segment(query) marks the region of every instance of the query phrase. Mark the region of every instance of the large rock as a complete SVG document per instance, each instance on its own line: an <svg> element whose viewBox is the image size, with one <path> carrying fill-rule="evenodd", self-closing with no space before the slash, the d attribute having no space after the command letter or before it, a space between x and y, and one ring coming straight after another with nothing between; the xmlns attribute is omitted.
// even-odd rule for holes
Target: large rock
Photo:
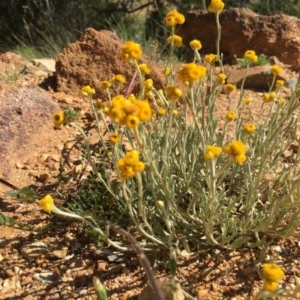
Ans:
<svg viewBox="0 0 300 300"><path fill-rule="evenodd" d="M120 55L123 42L112 32L104 30L102 31L97 31L89 27L77 42L71 44L66 48L56 58L57 87L59 91L74 95L79 95L82 85L90 85L96 89L97 96L106 98L108 95L99 89L99 82L106 80L110 80L114 75L121 74L125 76L128 83L134 75L134 69L129 62L124 62L120 59ZM153 61L151 61L145 56L139 61L147 63L151 70L151 76L157 88L161 88L164 82L164 77L162 73L162 66Z"/></svg>
<svg viewBox="0 0 300 300"><path fill-rule="evenodd" d="M284 15L263 16L255 13L248 9L231 8L233 9L224 10L220 15L221 33L221 38L220 49L224 56L224 60L229 63L235 61L234 56L242 57L245 51L250 49L255 51L259 54L264 54L268 56L275 55L279 60L285 64L291 65L294 70L300 70L300 37L298 31L300 27L300 20L295 17ZM184 44L188 45L191 40L198 39L202 42L203 47L200 54L216 53L216 47L217 29L216 25L215 14L199 10L197 11L192 11L187 14L185 23L177 29L177 34L182 36Z"/></svg>

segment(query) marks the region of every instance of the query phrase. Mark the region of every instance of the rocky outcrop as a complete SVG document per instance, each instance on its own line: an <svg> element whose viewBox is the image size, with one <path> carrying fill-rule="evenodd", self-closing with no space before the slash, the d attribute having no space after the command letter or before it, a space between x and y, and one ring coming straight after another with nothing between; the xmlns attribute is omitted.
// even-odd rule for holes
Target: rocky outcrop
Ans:
<svg viewBox="0 0 300 300"><path fill-rule="evenodd" d="M300 70L300 35L299 37L300 21L298 18L282 14L271 16L263 16L255 13L248 9L233 8L233 9L224 10L220 15L221 33L221 40L220 49L224 56L225 63L235 62L234 55L238 57L242 57L245 51L250 49L255 50L257 54L264 54L268 56L275 56L283 63L289 65L295 70ZM177 34L181 36L185 45L189 45L189 42L194 39L199 39L204 47L201 50L201 54L216 53L216 42L217 32L215 14L199 10L197 11L192 11L187 14L185 23L177 29Z"/></svg>
<svg viewBox="0 0 300 300"><path fill-rule="evenodd" d="M91 28L87 28L79 40L69 45L56 58L56 65L57 87L59 91L74 95L79 95L82 85L90 85L96 89L97 96L101 98L108 95L99 89L99 83L104 80L110 80L114 75L121 74L125 76L128 83L134 75L134 68L127 62L123 62L120 58L121 49L124 43L112 32L108 31L97 31ZM150 76L153 80L156 87L161 88L164 82L164 77L162 73L162 66L144 56L140 61L148 64L151 70Z"/></svg>

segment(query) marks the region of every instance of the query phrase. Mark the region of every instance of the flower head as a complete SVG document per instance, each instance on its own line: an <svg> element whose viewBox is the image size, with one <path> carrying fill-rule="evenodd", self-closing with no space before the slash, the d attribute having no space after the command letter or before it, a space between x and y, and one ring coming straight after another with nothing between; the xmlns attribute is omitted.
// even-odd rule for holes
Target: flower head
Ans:
<svg viewBox="0 0 300 300"><path fill-rule="evenodd" d="M247 50L244 55L244 58L253 63L257 62L258 58L255 52L256 51L251 50Z"/></svg>
<svg viewBox="0 0 300 300"><path fill-rule="evenodd" d="M182 81L183 83L188 82L197 82L197 81L205 76L206 76L206 68L200 65L196 65L195 63L187 63L189 64L184 64L182 68L180 70L178 75L178 79Z"/></svg>
<svg viewBox="0 0 300 300"><path fill-rule="evenodd" d="M124 84L126 81L125 77L123 75L119 74L115 76L112 78L112 81L117 82L121 84Z"/></svg>
<svg viewBox="0 0 300 300"><path fill-rule="evenodd" d="M167 14L165 18L165 22L167 26L174 26L178 24L183 24L185 21L185 16L180 13L176 11L178 10L172 10Z"/></svg>
<svg viewBox="0 0 300 300"><path fill-rule="evenodd" d="M225 74L221 73L219 73L217 77L217 81L222 84L225 84L226 76Z"/></svg>
<svg viewBox="0 0 300 300"><path fill-rule="evenodd" d="M53 116L54 127L57 128L58 128L63 124L65 120L65 116L64 112L60 111L58 112L56 112Z"/></svg>
<svg viewBox="0 0 300 300"><path fill-rule="evenodd" d="M128 115L125 120L125 123L126 127L130 128L134 128L138 127L138 126L140 122L140 118L139 120L138 116L134 115Z"/></svg>
<svg viewBox="0 0 300 300"><path fill-rule="evenodd" d="M153 80L152 79L148 79L144 81L144 86L146 90L151 90L153 86Z"/></svg>
<svg viewBox="0 0 300 300"><path fill-rule="evenodd" d="M247 149L246 145L242 142L237 140L235 140L230 143L224 147L224 152L228 155L233 156L234 161L240 164L244 163L246 160L247 159L245 154L247 150Z"/></svg>
<svg viewBox="0 0 300 300"><path fill-rule="evenodd" d="M42 207L45 212L50 213L51 211L54 207L54 202L52 197L50 196L52 195L47 194L47 195L43 197L43 198L38 201L37 200L38 205Z"/></svg>
<svg viewBox="0 0 300 300"><path fill-rule="evenodd" d="M277 89L283 86L284 85L284 81L282 80L277 80L275 86Z"/></svg>
<svg viewBox="0 0 300 300"><path fill-rule="evenodd" d="M167 42L172 45L175 45L177 47L181 47L182 45L182 38L180 36L176 35L173 35L167 38Z"/></svg>
<svg viewBox="0 0 300 300"><path fill-rule="evenodd" d="M226 94L230 94L232 91L236 90L236 86L232 84L229 83L225 85L224 88Z"/></svg>
<svg viewBox="0 0 300 300"><path fill-rule="evenodd" d="M123 61L135 60L139 59L142 55L142 50L140 45L139 44L132 41L129 41L125 43L121 51L121 57Z"/></svg>
<svg viewBox="0 0 300 300"><path fill-rule="evenodd" d="M100 88L101 90L105 90L111 87L111 83L109 81L105 80L105 81L100 82Z"/></svg>
<svg viewBox="0 0 300 300"><path fill-rule="evenodd" d="M221 12L223 9L224 8L224 4L222 0L212 0L210 6L209 4L208 10L209 12L216 13L216 14Z"/></svg>
<svg viewBox="0 0 300 300"><path fill-rule="evenodd" d="M244 103L248 105L252 102L252 98L248 97L244 99Z"/></svg>
<svg viewBox="0 0 300 300"><path fill-rule="evenodd" d="M265 281L263 285L263 290L267 292L271 292L271 293L276 291L277 289L278 291L279 285L277 282L271 281Z"/></svg>
<svg viewBox="0 0 300 300"><path fill-rule="evenodd" d="M170 67L167 67L163 69L162 73L167 76L171 73L171 71Z"/></svg>
<svg viewBox="0 0 300 300"><path fill-rule="evenodd" d="M182 96L182 91L178 88L175 86L167 86L166 89L166 94L169 99L174 100L175 100Z"/></svg>
<svg viewBox="0 0 300 300"><path fill-rule="evenodd" d="M200 41L195 39L193 40L189 43L190 47L194 50L200 50L202 47L202 45Z"/></svg>
<svg viewBox="0 0 300 300"><path fill-rule="evenodd" d="M282 69L277 65L272 65L270 71L271 69L271 73L274 75L279 75L282 71Z"/></svg>
<svg viewBox="0 0 300 300"><path fill-rule="evenodd" d="M244 131L249 134L252 134L254 131L255 133L256 127L254 124L250 123L246 124L244 127Z"/></svg>
<svg viewBox="0 0 300 300"><path fill-rule="evenodd" d="M266 263L264 264L263 265L263 270L262 274L263 278L267 281L273 282L277 282L282 280L284 276L284 272L281 267L280 268L277 264L271 263Z"/></svg>
<svg viewBox="0 0 300 300"><path fill-rule="evenodd" d="M95 89L90 87L88 84L87 86L83 86L81 90L81 94L84 96L92 95L95 94Z"/></svg>
<svg viewBox="0 0 300 300"><path fill-rule="evenodd" d="M144 64L139 64L138 66L141 72L145 74L150 74L150 70L148 66L146 65L148 64L142 63Z"/></svg>
<svg viewBox="0 0 300 300"><path fill-rule="evenodd" d="M159 108L157 112L158 114L162 116L166 114L166 110L163 108Z"/></svg>
<svg viewBox="0 0 300 300"><path fill-rule="evenodd" d="M265 103L269 103L273 101L276 97L276 93L272 92L270 93L265 93L263 96L263 102Z"/></svg>
<svg viewBox="0 0 300 300"><path fill-rule="evenodd" d="M206 152L204 154L204 158L207 160L212 160L218 157L219 157L222 152L222 148L220 147L209 145L208 147L207 145Z"/></svg>
<svg viewBox="0 0 300 300"><path fill-rule="evenodd" d="M210 64L211 64L218 60L218 55L213 54L209 54L204 57L204 61Z"/></svg>
<svg viewBox="0 0 300 300"><path fill-rule="evenodd" d="M113 135L112 133L109 137L110 142L114 144L117 144L120 140L120 138L118 134L113 133Z"/></svg>
<svg viewBox="0 0 300 300"><path fill-rule="evenodd" d="M226 117L227 120L232 121L236 119L236 113L235 112L230 110L230 111L227 112Z"/></svg>

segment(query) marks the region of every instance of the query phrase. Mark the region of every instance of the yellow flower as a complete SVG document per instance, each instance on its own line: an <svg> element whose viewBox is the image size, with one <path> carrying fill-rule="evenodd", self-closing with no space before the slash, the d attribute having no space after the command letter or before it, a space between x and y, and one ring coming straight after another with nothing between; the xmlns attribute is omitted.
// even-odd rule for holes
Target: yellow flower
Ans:
<svg viewBox="0 0 300 300"><path fill-rule="evenodd" d="M242 142L237 140L233 140L231 144L226 145L224 148L224 152L228 155L234 156L233 157L234 161L241 164L245 162L247 158L246 157L245 152L246 154L247 149L246 145Z"/></svg>
<svg viewBox="0 0 300 300"><path fill-rule="evenodd" d="M139 120L138 116L132 115L128 115L125 120L125 125L129 128L134 128L138 127L138 126L140 122L140 118Z"/></svg>
<svg viewBox="0 0 300 300"><path fill-rule="evenodd" d="M109 138L109 139L111 143L116 144L120 141L120 138L118 134L111 134Z"/></svg>
<svg viewBox="0 0 300 300"><path fill-rule="evenodd" d="M105 81L100 82L100 88L101 90L105 90L111 87L111 83L110 82L105 80Z"/></svg>
<svg viewBox="0 0 300 300"><path fill-rule="evenodd" d="M278 103L277 101L278 105L283 106L285 102L285 99L283 98L278 99Z"/></svg>
<svg viewBox="0 0 300 300"><path fill-rule="evenodd" d="M224 88L226 93L229 94L233 91L236 90L236 86L232 84L226 84Z"/></svg>
<svg viewBox="0 0 300 300"><path fill-rule="evenodd" d="M200 41L195 39L193 40L189 43L190 47L194 50L200 50L202 47L202 45Z"/></svg>
<svg viewBox="0 0 300 300"><path fill-rule="evenodd" d="M123 75L119 74L115 76L112 78L112 81L117 82L121 84L124 84L126 81L125 77Z"/></svg>
<svg viewBox="0 0 300 300"><path fill-rule="evenodd" d="M88 84L87 86L83 86L81 90L81 94L84 96L92 95L95 94L95 89L90 87Z"/></svg>
<svg viewBox="0 0 300 300"><path fill-rule="evenodd" d="M252 102L252 99L249 97L244 99L244 103L248 105Z"/></svg>
<svg viewBox="0 0 300 300"><path fill-rule="evenodd" d="M206 152L204 154L204 158L207 160L212 160L218 157L219 157L222 152L222 148L220 147L209 145L208 147L207 145Z"/></svg>
<svg viewBox="0 0 300 300"><path fill-rule="evenodd" d="M139 161L135 164L134 169L134 171L137 172L142 172L145 168L145 166L143 162Z"/></svg>
<svg viewBox="0 0 300 300"><path fill-rule="evenodd" d="M184 64L182 68L180 70L178 75L178 79L182 81L183 83L188 82L197 82L197 81L205 76L206 76L206 68L200 65L196 65L195 63L187 63L189 64Z"/></svg>
<svg viewBox="0 0 300 300"><path fill-rule="evenodd" d="M222 84L225 84L226 76L225 74L221 73L219 73L217 77L217 81Z"/></svg>
<svg viewBox="0 0 300 300"><path fill-rule="evenodd" d="M53 116L54 127L57 128L58 128L63 124L65 120L65 116L64 112L60 111L61 112L56 112Z"/></svg>
<svg viewBox="0 0 300 300"><path fill-rule="evenodd" d="M275 85L277 89L278 88L279 88L283 86L284 85L284 81L282 80L277 80Z"/></svg>
<svg viewBox="0 0 300 300"><path fill-rule="evenodd" d="M263 286L263 290L268 292L272 292L271 293L276 291L277 289L278 291L279 285L277 282L271 281L265 281Z"/></svg>
<svg viewBox="0 0 300 300"><path fill-rule="evenodd" d="M177 47L181 47L182 45L182 38L180 36L176 35L173 35L167 38L167 42L172 45L175 45Z"/></svg>
<svg viewBox="0 0 300 300"><path fill-rule="evenodd" d="M246 155L244 154L239 154L234 156L234 161L237 163L241 164L245 162L246 160Z"/></svg>
<svg viewBox="0 0 300 300"><path fill-rule="evenodd" d="M178 115L178 111L177 110L173 110L172 113L175 117L176 116Z"/></svg>
<svg viewBox="0 0 300 300"><path fill-rule="evenodd" d="M162 116L166 114L166 110L162 108L159 108L158 110L158 114Z"/></svg>
<svg viewBox="0 0 300 300"><path fill-rule="evenodd" d="M125 156L124 157L124 162L125 164L133 167L138 163L139 159L139 152L136 150L132 150L128 152L127 152Z"/></svg>
<svg viewBox="0 0 300 300"><path fill-rule="evenodd" d="M223 10L224 6L224 2L223 4L222 0L212 0L211 3L208 8L208 11L214 13L219 13Z"/></svg>
<svg viewBox="0 0 300 300"><path fill-rule="evenodd" d="M271 70L270 68L272 74L274 75L278 75L282 72L281 68L277 65L275 65L271 66Z"/></svg>
<svg viewBox="0 0 300 300"><path fill-rule="evenodd" d="M163 208L164 206L164 202L162 200L158 200L157 199L156 204L159 208Z"/></svg>
<svg viewBox="0 0 300 300"><path fill-rule="evenodd" d="M236 113L233 111L228 111L226 115L226 119L230 121L237 119L236 118Z"/></svg>
<svg viewBox="0 0 300 300"><path fill-rule="evenodd" d="M276 93L272 92L273 93L265 93L263 96L263 102L265 103L269 103L273 101L276 97Z"/></svg>
<svg viewBox="0 0 300 300"><path fill-rule="evenodd" d="M109 113L109 108L108 107L104 107L102 110L103 113L105 114Z"/></svg>
<svg viewBox="0 0 300 300"><path fill-rule="evenodd" d="M178 10L172 10L167 14L165 18L165 22L167 26L174 26L178 24L183 24L185 21L185 16L176 11Z"/></svg>
<svg viewBox="0 0 300 300"><path fill-rule="evenodd" d="M151 90L153 86L153 80L152 79L148 79L144 81L144 86L146 90Z"/></svg>
<svg viewBox="0 0 300 300"><path fill-rule="evenodd" d="M138 117L140 120L141 121L147 121L151 120L152 114L152 110L148 101L136 100L134 104L139 108Z"/></svg>
<svg viewBox="0 0 300 300"><path fill-rule="evenodd" d="M256 129L256 126L253 124L249 123L245 125L244 128L245 132L249 134L253 133Z"/></svg>
<svg viewBox="0 0 300 300"><path fill-rule="evenodd" d="M150 70L148 66L146 65L148 64L142 63L144 64L139 64L138 66L141 72L145 74L150 74Z"/></svg>
<svg viewBox="0 0 300 300"><path fill-rule="evenodd" d="M39 206L41 206L45 212L50 213L53 208L54 208L54 204L53 199L51 196L51 195L48 194L45 196L37 202Z"/></svg>
<svg viewBox="0 0 300 300"><path fill-rule="evenodd" d="M171 71L170 67L167 67L163 69L163 74L167 76L169 75Z"/></svg>
<svg viewBox="0 0 300 300"><path fill-rule="evenodd" d="M182 96L182 91L178 88L175 86L167 86L166 89L166 94L169 99L174 100L175 100Z"/></svg>
<svg viewBox="0 0 300 300"><path fill-rule="evenodd" d="M255 52L256 51L251 50L247 50L244 55L244 58L254 63L257 62L258 58Z"/></svg>
<svg viewBox="0 0 300 300"><path fill-rule="evenodd" d="M218 60L218 55L213 54L209 54L205 56L204 61L210 64L211 64Z"/></svg>
<svg viewBox="0 0 300 300"><path fill-rule="evenodd" d="M139 59L142 55L142 50L140 45L139 44L132 41L129 41L125 43L121 51L121 59L124 61L135 60Z"/></svg>
<svg viewBox="0 0 300 300"><path fill-rule="evenodd" d="M277 282L283 279L284 275L284 272L281 267L280 268L277 264L271 263L266 263L264 264L263 265L263 270L262 274L263 278L267 281L273 282Z"/></svg>

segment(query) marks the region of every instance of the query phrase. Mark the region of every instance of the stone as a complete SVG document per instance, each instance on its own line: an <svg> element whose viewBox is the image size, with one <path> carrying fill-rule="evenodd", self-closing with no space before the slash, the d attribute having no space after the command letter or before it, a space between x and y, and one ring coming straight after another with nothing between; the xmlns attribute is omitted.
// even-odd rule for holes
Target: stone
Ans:
<svg viewBox="0 0 300 300"><path fill-rule="evenodd" d="M42 59L32 59L32 61L31 61L34 66L39 67L42 71L46 72L50 72L54 73L56 70L55 65L55 61L54 59L44 58Z"/></svg>
<svg viewBox="0 0 300 300"><path fill-rule="evenodd" d="M49 248L41 241L36 241L34 242L29 244L27 243L22 246L20 250L22 255L27 259L29 260L34 259L41 257L41 256L49 253Z"/></svg>
<svg viewBox="0 0 300 300"><path fill-rule="evenodd" d="M244 84L244 88L247 89L257 90L264 91L268 92L272 83L273 76L270 70L270 65L266 65L264 66L256 66L249 68L246 79ZM227 82L235 85L240 89L242 82L244 78L246 69L242 68L236 65L228 69L227 78ZM276 80L282 80L288 82L290 78L283 68L281 75L277 75Z"/></svg>
<svg viewBox="0 0 300 300"><path fill-rule="evenodd" d="M269 16L258 15L249 9L241 8L232 8L224 11L220 14L221 34L220 51L223 55L225 64L235 62L234 56L241 58L247 50L254 50L258 54L263 54L270 57L275 55L283 64L290 65L294 71L300 70L300 39L297 28L300 28L300 19L282 14ZM187 13L185 23L177 28L176 33L183 38L183 43L189 47L189 42L194 39L199 39L204 47L200 51L202 55L212 53L216 53L216 47L215 45L217 33L215 14L200 10L196 10ZM193 55L188 55L190 60Z"/></svg>
<svg viewBox="0 0 300 300"><path fill-rule="evenodd" d="M57 88L59 92L64 92L70 95L78 96L83 85L89 85L96 89L96 97L103 99L107 99L107 92L100 90L99 83L104 80L110 80L114 75L121 74L126 78L128 84L132 79L135 72L133 66L128 62L123 62L120 58L121 49L123 45L122 40L112 32L106 30L98 31L91 28L87 28L79 40L70 44L55 58L56 64ZM164 75L162 74L163 66L153 61L143 55L139 63L147 63L151 71L150 77L154 80L154 85L157 89L162 88L165 82ZM137 92L137 75L133 87L133 92Z"/></svg>

